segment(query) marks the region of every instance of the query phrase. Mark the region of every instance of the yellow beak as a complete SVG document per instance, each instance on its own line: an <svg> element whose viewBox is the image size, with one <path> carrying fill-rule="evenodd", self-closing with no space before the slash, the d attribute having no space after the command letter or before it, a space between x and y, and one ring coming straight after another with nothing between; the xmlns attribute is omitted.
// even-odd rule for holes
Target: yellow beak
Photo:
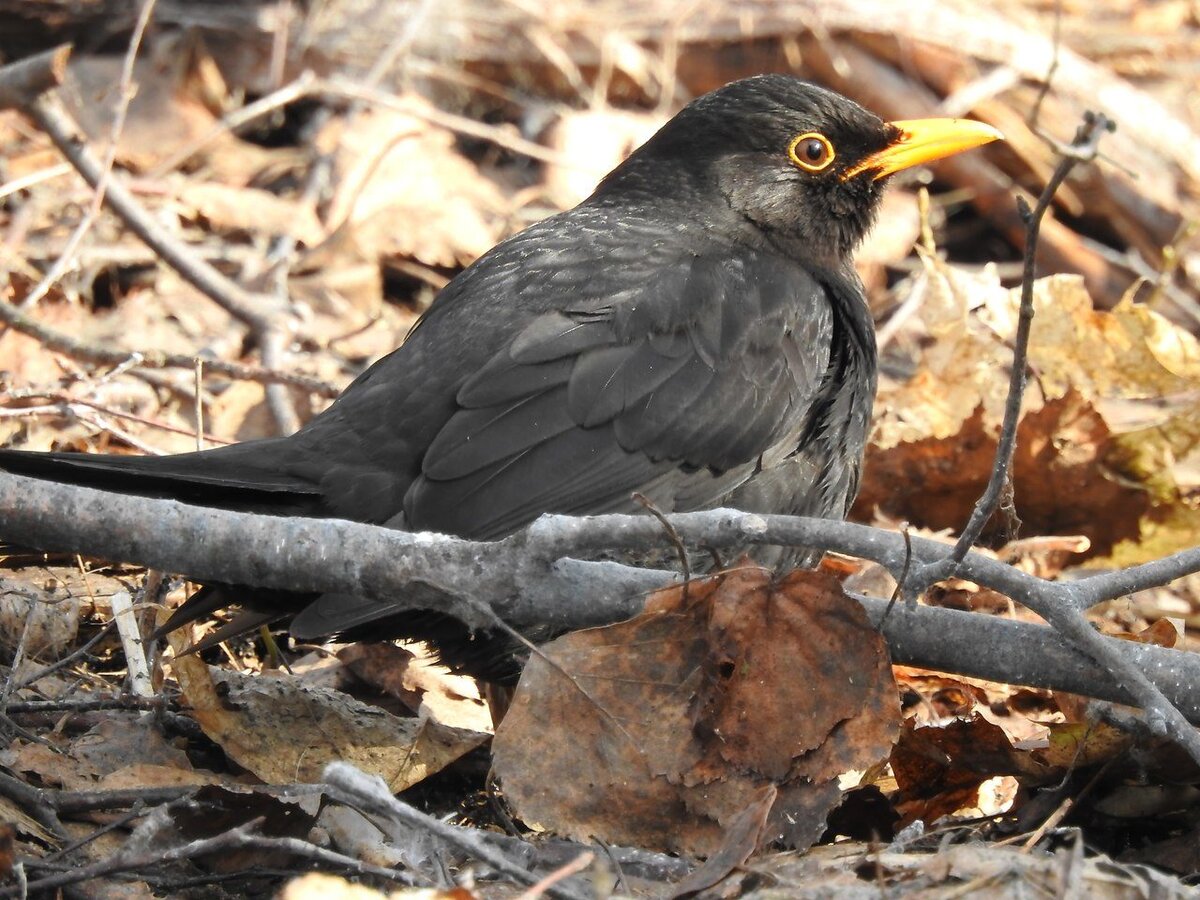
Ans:
<svg viewBox="0 0 1200 900"><path fill-rule="evenodd" d="M1003 134L992 126L972 119L934 119L892 121L891 126L899 130L899 137L890 145L864 159L844 172L841 177L845 180L865 171L873 171L876 180L910 167L939 159L1004 138Z"/></svg>

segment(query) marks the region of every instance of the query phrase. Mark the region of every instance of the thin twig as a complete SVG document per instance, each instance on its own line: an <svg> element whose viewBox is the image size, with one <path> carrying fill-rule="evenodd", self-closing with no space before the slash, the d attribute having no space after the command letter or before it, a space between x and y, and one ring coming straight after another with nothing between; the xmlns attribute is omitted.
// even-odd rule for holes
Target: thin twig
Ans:
<svg viewBox="0 0 1200 900"><path fill-rule="evenodd" d="M25 676L16 685L15 690L21 690L56 672L87 655L95 646L109 635L116 628L115 621L110 620L102 629L85 643L69 654L37 671ZM9 703L9 709L15 712L20 703Z"/></svg>
<svg viewBox="0 0 1200 900"><path fill-rule="evenodd" d="M251 103L227 113L206 132L157 164L146 176L151 179L158 179L174 171L221 136L232 133L262 117L308 96L317 75L310 70L305 70L293 81Z"/></svg>
<svg viewBox="0 0 1200 900"><path fill-rule="evenodd" d="M155 711L167 705L167 701L157 696L122 695L108 698L82 698L56 699L29 701L14 701L9 703L7 712L13 715L46 712L83 712L105 710Z"/></svg>
<svg viewBox="0 0 1200 900"><path fill-rule="evenodd" d="M170 433L193 437L197 436L194 428L189 429L160 420L117 409L107 405L84 399L72 397L61 391L25 389L0 395L11 401L39 397L50 401L50 405L41 405L33 407L0 407L0 417L15 417L39 415L51 415L84 417L75 407L80 407L112 417L126 420ZM233 442L213 435L205 434L204 439L216 444L228 444Z"/></svg>
<svg viewBox="0 0 1200 900"><path fill-rule="evenodd" d="M394 797L380 777L367 775L349 764L341 762L333 762L326 767L323 776L333 795L342 801L372 814L431 835L524 885L531 886L538 884L541 879L525 867L513 861L471 829L455 827L423 813ZM584 896L577 888L560 883L546 888L546 893L563 900L583 900Z"/></svg>
<svg viewBox="0 0 1200 900"><path fill-rule="evenodd" d="M195 254L190 247L166 231L119 180L113 178L106 187L105 202L131 230L185 280L255 332L266 332L273 324L260 309L266 299L252 295ZM22 109L48 137L93 188L103 181L103 167L80 137L73 119L56 97L45 94L32 98Z"/></svg>
<svg viewBox="0 0 1200 900"><path fill-rule="evenodd" d="M72 838L55 813L53 807L44 802L47 791L29 786L15 777L4 772L0 772L0 796L4 796L16 803L44 828L65 843Z"/></svg>
<svg viewBox="0 0 1200 900"><path fill-rule="evenodd" d="M986 524L996 510L1009 477L1027 374L1028 345L1034 313L1033 300L1033 286L1036 276L1036 251L1041 222L1059 186L1080 161L1095 159L1099 140L1112 129L1112 123L1104 115L1089 113L1078 130L1072 143L1073 153L1063 156L1031 212L1023 198L1017 197L1018 208L1026 226L1024 265L1018 326L1014 342L1013 361L1005 412L992 471L987 487L975 507L955 546L950 558L955 563L960 562L975 543ZM936 579L946 578L948 573L938 572Z"/></svg>
<svg viewBox="0 0 1200 900"><path fill-rule="evenodd" d="M214 268L182 241L165 231L118 179L110 179L107 184L105 203L131 230L185 280L249 328L258 344L265 368L272 368L287 347L287 331L284 325L281 305L274 298L249 292ZM60 101L50 93L29 98L22 108L94 189L104 182L104 170L84 142L78 138L76 125ZM286 434L295 431L299 423L286 391L268 391L269 405L279 431Z"/></svg>
<svg viewBox="0 0 1200 900"><path fill-rule="evenodd" d="M684 592L684 599L686 603L691 576L690 562L687 549L683 542L664 514L643 494L636 491L633 495L633 499L661 524L676 551L679 560Z"/></svg>
<svg viewBox="0 0 1200 900"><path fill-rule="evenodd" d="M23 308L33 307L60 280L70 265L83 239L90 230L101 212L127 115L129 105L135 93L132 81L137 54L157 0L143 0L128 45L117 86L117 101L101 166L100 178L94 186L92 200L86 212L65 243L57 258L37 284L30 290L23 301Z"/></svg>
<svg viewBox="0 0 1200 900"><path fill-rule="evenodd" d="M884 613L877 626L881 631L896 604L903 594L912 561L912 542L909 524L905 522L901 524L900 529L905 541L905 554L903 567L899 576L896 580L896 584Z"/></svg>
<svg viewBox="0 0 1200 900"><path fill-rule="evenodd" d="M61 85L65 77L71 50L70 44L57 47L7 65L0 69L0 110L18 108L30 98Z"/></svg>
<svg viewBox="0 0 1200 900"><path fill-rule="evenodd" d="M1039 129L1039 119L1042 105L1051 88L1054 76L1059 66L1059 57L1061 42L1061 30L1063 13L1062 0L1055 0L1054 11L1052 41L1052 53L1051 60L1046 73L1040 84L1039 88L1027 120L1030 130L1036 133Z"/></svg>
<svg viewBox="0 0 1200 900"><path fill-rule="evenodd" d="M6 301L0 299L0 319L17 331L33 338L50 350L82 361L112 366L123 365L134 359L137 368L153 369L172 368L194 369L196 356L150 352L129 352L87 343L43 325ZM277 371L215 359L205 358L205 367L209 372L234 379L267 384L276 383L293 385L326 398L336 397L341 390L332 383L303 374Z"/></svg>
<svg viewBox="0 0 1200 900"><path fill-rule="evenodd" d="M29 892L44 892L104 876L156 868L164 864L247 848L285 852L305 859L330 865L353 873L371 875L406 885L414 885L414 879L407 873L363 862L294 838L261 836L254 831L264 822L262 817L210 838L192 841L163 850L126 847L104 860L51 875L28 883ZM0 888L0 898L21 896L16 887Z"/></svg>

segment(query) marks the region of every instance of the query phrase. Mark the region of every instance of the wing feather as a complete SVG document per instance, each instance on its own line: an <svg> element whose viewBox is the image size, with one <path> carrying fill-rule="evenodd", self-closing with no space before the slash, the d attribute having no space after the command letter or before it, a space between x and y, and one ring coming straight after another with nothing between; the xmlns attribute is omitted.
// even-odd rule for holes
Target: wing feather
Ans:
<svg viewBox="0 0 1200 900"><path fill-rule="evenodd" d="M805 425L807 410L829 363L833 313L824 289L804 268L772 254L743 250L738 254L684 255L643 279L641 290L604 291L589 284L590 304L581 298L565 308L548 310L525 327L460 389L457 410L441 428L404 500L407 525L485 539L504 536L545 512L582 513L631 508L630 494L649 489L665 509L693 508L718 502L756 472L765 454L774 461L792 452Z"/></svg>

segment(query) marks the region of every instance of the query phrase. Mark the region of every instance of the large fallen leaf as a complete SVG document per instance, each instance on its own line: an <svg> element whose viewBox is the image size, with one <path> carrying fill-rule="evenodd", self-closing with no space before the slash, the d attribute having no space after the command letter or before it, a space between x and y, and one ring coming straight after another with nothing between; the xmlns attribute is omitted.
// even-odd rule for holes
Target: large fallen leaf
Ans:
<svg viewBox="0 0 1200 900"><path fill-rule="evenodd" d="M840 799L838 775L871 766L887 754L897 727L898 703L884 645L858 605L847 599L834 579L817 573L795 572L776 585L770 573L747 564L729 572L652 596L644 614L623 624L573 633L546 646L527 666L510 710L494 739L495 769L514 808L526 821L581 839L596 836L615 842L708 856L722 846L727 828L772 785L779 790L762 831L763 838L806 847L820 836L827 813Z"/></svg>

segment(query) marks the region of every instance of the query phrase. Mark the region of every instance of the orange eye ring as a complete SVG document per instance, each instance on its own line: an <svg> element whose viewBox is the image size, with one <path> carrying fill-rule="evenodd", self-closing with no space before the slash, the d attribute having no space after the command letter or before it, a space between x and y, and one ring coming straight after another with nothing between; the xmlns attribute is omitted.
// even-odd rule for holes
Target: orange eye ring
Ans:
<svg viewBox="0 0 1200 900"><path fill-rule="evenodd" d="M834 149L830 141L824 135L814 132L800 134L789 143L788 151L789 159L797 166L806 171L815 173L823 171L832 164L836 156Z"/></svg>

